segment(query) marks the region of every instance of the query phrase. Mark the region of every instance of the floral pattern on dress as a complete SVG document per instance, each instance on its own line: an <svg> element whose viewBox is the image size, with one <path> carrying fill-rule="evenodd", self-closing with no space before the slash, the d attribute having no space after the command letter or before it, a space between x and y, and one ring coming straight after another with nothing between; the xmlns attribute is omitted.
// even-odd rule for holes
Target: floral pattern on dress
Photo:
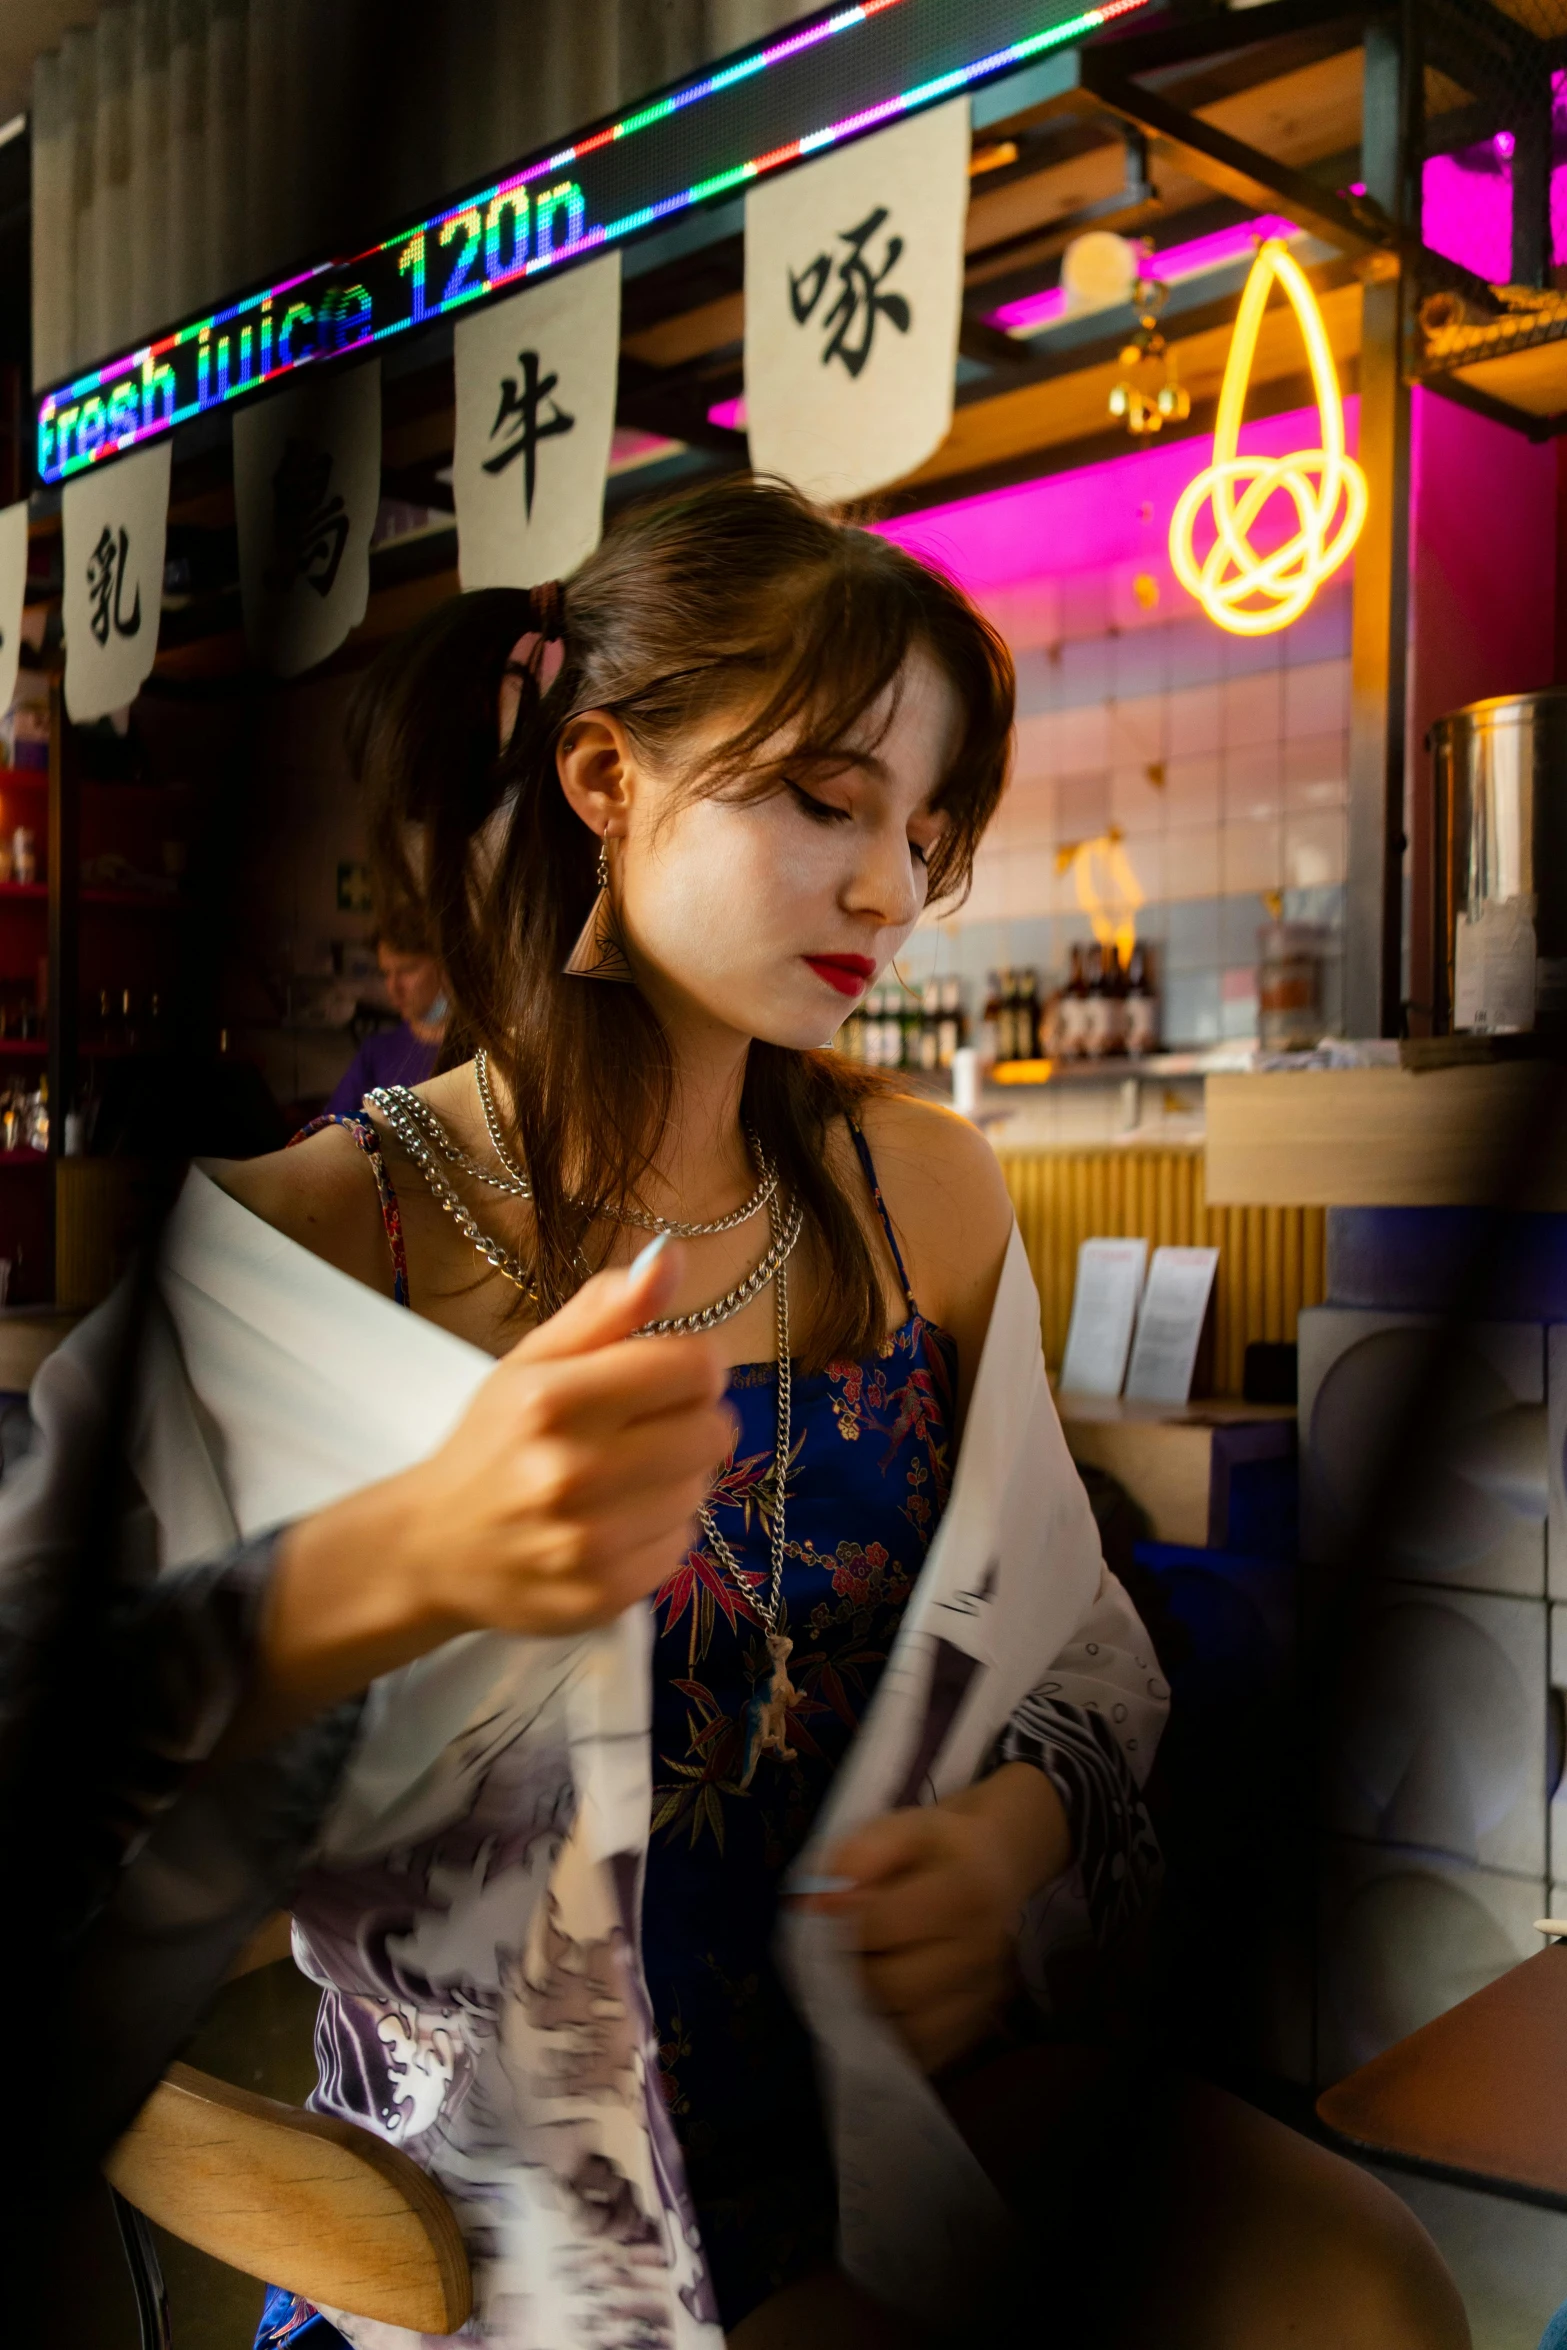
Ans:
<svg viewBox="0 0 1567 2350"><path fill-rule="evenodd" d="M788 1677L799 1694L786 1719L792 1762L764 1753L749 1787L741 1786L748 1702L770 1670L761 1602L772 1577L777 1377L773 1363L739 1366L727 1384L740 1433L711 1494L715 1521L740 1570L732 1575L708 1540L699 1540L654 1596L654 1805L643 1910L644 1960L657 2030L666 2105L682 2143L725 2324L830 2251L837 2206L807 2036L772 1965L771 1944L781 1878L804 1844L886 1664L948 1492L954 1362L953 1342L915 1313L866 1362L795 1374L779 1626L793 1641Z"/></svg>

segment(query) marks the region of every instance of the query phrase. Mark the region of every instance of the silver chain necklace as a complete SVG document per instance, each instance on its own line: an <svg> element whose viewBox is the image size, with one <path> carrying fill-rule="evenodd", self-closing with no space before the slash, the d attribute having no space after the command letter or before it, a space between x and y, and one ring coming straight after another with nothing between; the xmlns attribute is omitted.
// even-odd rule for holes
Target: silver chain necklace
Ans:
<svg viewBox="0 0 1567 2350"><path fill-rule="evenodd" d="M478 1224L441 1167L437 1151L441 1148L425 1135L423 1119L431 1117L421 1102L418 1106L423 1118L410 1111L407 1105L418 1099L405 1087L371 1089L365 1098L383 1114L390 1129L423 1176L434 1197L479 1254L495 1270L537 1304L537 1282L518 1257ZM442 1145L451 1139L440 1129Z"/></svg>
<svg viewBox="0 0 1567 2350"><path fill-rule="evenodd" d="M364 1097L384 1115L392 1132L424 1178L434 1197L485 1262L536 1303L537 1283L520 1258L480 1226L466 1206L440 1163L463 1165L465 1156L427 1106L409 1087L375 1088ZM711 1330L741 1311L781 1271L800 1240L804 1221L803 1205L796 1199L781 1230L777 1219L776 1170L763 1159L765 1175L772 1188L767 1201L774 1234L768 1250L739 1282L717 1300L684 1314L662 1318L643 1326L637 1335L691 1334ZM589 1269L579 1257L585 1278Z"/></svg>
<svg viewBox="0 0 1567 2350"><path fill-rule="evenodd" d="M682 1334L711 1329L740 1311L771 1280L775 1283L777 1351L777 1416L771 1516L770 1572L765 1595L750 1583L717 1526L710 1501L699 1505L698 1518L706 1538L737 1591L763 1622L769 1661L747 1705L739 1785L748 1787L761 1754L772 1750L785 1762L795 1757L787 1742L787 1709L799 1693L789 1681L787 1667L793 1643L778 1631L786 1550L786 1487L791 1445L792 1383L787 1265L804 1227L800 1200L792 1201L787 1221L780 1221L776 1172L753 1142L766 1181L766 1200L772 1237L768 1250L746 1277L722 1298L692 1312L642 1325L636 1335ZM423 1176L434 1197L483 1259L537 1304L537 1284L519 1258L477 1224L440 1163L464 1164L465 1156L421 1099L406 1087L376 1088L367 1095Z"/></svg>
<svg viewBox="0 0 1567 2350"><path fill-rule="evenodd" d="M779 1178L776 1168L769 1168L754 1132L747 1126L746 1135L753 1159L764 1171L762 1181L747 1202L724 1217L707 1222L678 1222L631 1209L605 1208L602 1213L627 1226L684 1239L719 1235L744 1224L768 1206L776 1194ZM490 1088L487 1049L478 1048L474 1060L476 1083L489 1141L505 1173L505 1181L486 1171L447 1139L447 1156L483 1181L517 1196L532 1198L531 1187L524 1171L511 1154L503 1135Z"/></svg>
<svg viewBox="0 0 1567 2350"><path fill-rule="evenodd" d="M761 1616L768 1635L776 1634L780 1608L786 1541L786 1483L791 1441L792 1385L787 1253L778 1264L775 1280L777 1348L777 1428L771 1516L771 1572L765 1599L746 1579L730 1547L718 1530L710 1502L702 1502L697 1513L704 1532L735 1586ZM779 1237L776 1208L772 1212L775 1246Z"/></svg>

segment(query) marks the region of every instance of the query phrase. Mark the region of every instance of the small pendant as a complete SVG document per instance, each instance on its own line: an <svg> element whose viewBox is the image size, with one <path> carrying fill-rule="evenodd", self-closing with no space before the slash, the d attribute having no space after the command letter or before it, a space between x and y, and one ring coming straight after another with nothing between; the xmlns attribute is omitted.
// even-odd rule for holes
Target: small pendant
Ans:
<svg viewBox="0 0 1567 2350"><path fill-rule="evenodd" d="M786 1744L788 1709L802 1694L789 1680L787 1666L793 1643L785 1634L768 1633L766 1643L772 1667L765 1679L757 1685L745 1711L745 1743L740 1788L749 1788L760 1756L770 1750L783 1762L796 1760L796 1751Z"/></svg>

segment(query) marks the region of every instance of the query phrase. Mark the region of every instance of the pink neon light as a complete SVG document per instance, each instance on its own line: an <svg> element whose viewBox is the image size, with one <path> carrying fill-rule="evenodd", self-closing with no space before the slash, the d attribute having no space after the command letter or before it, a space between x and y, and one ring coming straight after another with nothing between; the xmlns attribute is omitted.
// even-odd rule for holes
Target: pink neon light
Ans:
<svg viewBox="0 0 1567 2350"><path fill-rule="evenodd" d="M742 394L731 399L717 403L707 410L707 422L721 428L734 431L746 430L747 415L745 398Z"/></svg>
<svg viewBox="0 0 1567 2350"><path fill-rule="evenodd" d="M1262 216L1153 253L1147 264L1149 272L1164 284L1178 283L1249 257L1258 242L1268 237L1293 238L1300 233L1295 224L1278 216ZM1016 300L991 314L991 322L1003 329L1025 334L1037 332L1068 315L1068 299L1064 289L1057 287Z"/></svg>
<svg viewBox="0 0 1567 2350"><path fill-rule="evenodd" d="M1513 198L1511 164L1514 150L1513 134L1505 130L1457 155L1432 155L1423 166L1422 233L1425 244L1493 284L1506 284L1512 277ZM1553 263L1567 260L1567 166L1558 165L1550 175L1550 230ZM1557 141L1567 128L1567 73L1552 74L1552 121Z"/></svg>
<svg viewBox="0 0 1567 2350"><path fill-rule="evenodd" d="M1144 450L919 512L873 527L947 573L980 601L1040 580L1127 568L1150 572L1161 585L1160 619L1197 610L1174 581L1168 558L1169 526L1176 502L1212 446L1205 437ZM1278 457L1318 443L1317 410L1309 407L1244 426L1241 446L1248 452ZM1347 443L1352 452L1358 445L1358 397L1344 400Z"/></svg>

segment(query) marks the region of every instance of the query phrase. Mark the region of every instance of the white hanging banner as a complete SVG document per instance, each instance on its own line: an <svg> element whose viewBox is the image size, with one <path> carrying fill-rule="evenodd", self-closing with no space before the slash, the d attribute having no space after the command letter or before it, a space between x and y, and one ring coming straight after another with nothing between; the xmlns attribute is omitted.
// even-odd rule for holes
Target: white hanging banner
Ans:
<svg viewBox="0 0 1567 2350"><path fill-rule="evenodd" d="M328 372L236 412L233 424L234 480L241 588L248 650L253 663L283 678L298 675L327 658L365 617L370 586L370 546L379 505L381 468L381 382L379 361L338 373Z"/></svg>
<svg viewBox="0 0 1567 2350"><path fill-rule="evenodd" d="M454 474L461 582L464 590L492 586L527 587L568 574L598 545L615 409L620 323L620 257L618 249L458 323L454 332L456 412Z"/></svg>
<svg viewBox="0 0 1567 2350"><path fill-rule="evenodd" d="M62 610L66 656L64 690L68 717L81 724L131 703L154 664L160 624L172 447L168 440L68 481L62 494L63 584Z"/></svg>
<svg viewBox="0 0 1567 2350"><path fill-rule="evenodd" d="M28 502L24 500L0 510L0 717L10 710L16 686L26 583L28 544Z"/></svg>
<svg viewBox="0 0 1567 2350"><path fill-rule="evenodd" d="M969 103L961 98L752 188L746 196L744 373L750 456L755 470L782 475L819 500L834 503L863 495L907 474L935 450L950 428L961 307L970 145Z"/></svg>

